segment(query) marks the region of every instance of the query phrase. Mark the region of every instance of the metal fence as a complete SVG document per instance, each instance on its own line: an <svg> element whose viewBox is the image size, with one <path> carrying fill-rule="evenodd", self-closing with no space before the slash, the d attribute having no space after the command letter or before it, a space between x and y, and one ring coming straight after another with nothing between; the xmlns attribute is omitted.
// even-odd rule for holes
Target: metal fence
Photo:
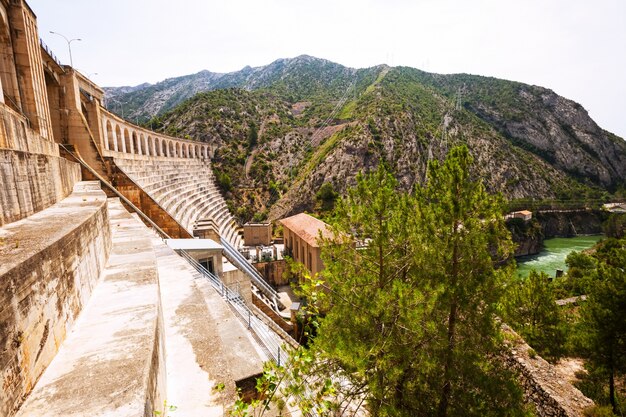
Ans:
<svg viewBox="0 0 626 417"><path fill-rule="evenodd" d="M284 342L269 326L255 315L247 306L241 296L226 285L215 275L211 273L186 252L182 250L176 251L191 264L201 275L207 279L218 292L230 305L236 315L250 331L266 352L271 359L275 361L278 365L282 365L287 358L287 354L283 347Z"/></svg>

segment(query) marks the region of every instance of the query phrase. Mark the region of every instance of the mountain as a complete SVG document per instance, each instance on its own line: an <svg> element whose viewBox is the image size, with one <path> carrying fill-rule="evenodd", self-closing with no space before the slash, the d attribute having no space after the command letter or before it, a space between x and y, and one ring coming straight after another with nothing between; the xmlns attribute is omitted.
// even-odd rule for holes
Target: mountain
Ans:
<svg viewBox="0 0 626 417"><path fill-rule="evenodd" d="M297 100L317 94L326 94L331 89L346 89L355 70L327 61L303 55L292 59L279 59L268 65L254 68L247 66L239 71L228 73L216 73L204 70L194 74L172 78L153 84L146 83L133 87L105 87L104 91L111 110L121 114L122 106L126 117L130 120L138 120L143 121L172 109L184 101L201 92L235 87L247 90L252 90L270 87L283 92L288 99Z"/></svg>
<svg viewBox="0 0 626 417"><path fill-rule="evenodd" d="M450 147L462 143L467 145L475 159L474 175L482 178L490 192L501 192L508 198L572 199L605 197L607 193L624 187L626 179L626 141L598 127L582 106L545 88L492 78L465 74L441 75L406 67L379 66L363 69L353 69L309 56L278 60L269 65L226 74L202 73L171 79L123 93L120 97L136 104L135 111L172 107L150 121L150 125L169 134L210 142L218 146L213 162L214 171L232 209L242 220L276 218L301 210L321 210L323 197L317 194L323 184L340 193L353 183L356 173L373 168L383 161L392 169L405 190L424 180L427 163L432 159L442 159ZM183 97L192 97L175 105ZM208 91L197 94L204 86Z"/></svg>

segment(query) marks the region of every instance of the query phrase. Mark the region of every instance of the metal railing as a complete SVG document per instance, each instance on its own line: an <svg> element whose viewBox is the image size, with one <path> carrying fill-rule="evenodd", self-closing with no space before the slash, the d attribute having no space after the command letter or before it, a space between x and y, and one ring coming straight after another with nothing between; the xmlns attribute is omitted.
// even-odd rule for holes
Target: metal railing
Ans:
<svg viewBox="0 0 626 417"><path fill-rule="evenodd" d="M52 51L45 43L42 38L39 38L41 48L42 47L43 48L53 61L55 61L60 67L64 67L63 66L60 61Z"/></svg>
<svg viewBox="0 0 626 417"><path fill-rule="evenodd" d="M183 250L176 251L185 259L204 277L209 281L214 288L229 304L235 314L243 323L265 350L269 357L279 365L283 365L287 358L287 354L283 347L283 342L273 329L255 315L248 307L240 295L231 289L215 275L210 272L186 252Z"/></svg>

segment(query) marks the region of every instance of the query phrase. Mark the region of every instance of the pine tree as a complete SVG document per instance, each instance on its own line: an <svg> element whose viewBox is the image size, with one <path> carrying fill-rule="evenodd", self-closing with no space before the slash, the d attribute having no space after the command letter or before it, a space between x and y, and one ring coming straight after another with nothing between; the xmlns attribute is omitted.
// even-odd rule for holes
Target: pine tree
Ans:
<svg viewBox="0 0 626 417"><path fill-rule="evenodd" d="M510 268L495 269L494 264L511 256L512 244L503 220L501 199L487 194L481 182L471 179L469 171L472 160L466 147L453 148L442 165L435 161L429 166L427 187L421 190L418 207L426 233L420 233L423 264L422 269L432 284L440 289L437 295L434 321L437 325L438 334L432 347L440 371L430 377L437 379L437 416L460 415L491 415L503 413L515 399L517 394L504 370L497 361L488 360L499 351L499 330L495 318L496 308L506 282L511 276ZM510 414L516 411L506 410Z"/></svg>
<svg viewBox="0 0 626 417"><path fill-rule="evenodd" d="M504 319L506 323L514 327L521 335L528 344L538 351L541 356L550 360L557 360L562 354L565 341L562 315L555 301L555 295L552 284L547 274L533 270L527 278L520 279L509 287L505 298Z"/></svg>
<svg viewBox="0 0 626 417"><path fill-rule="evenodd" d="M495 320L496 307L511 272L508 268L495 269L494 264L510 255L512 246L501 215L501 200L487 194L481 184L469 177L471 160L467 148L452 149L444 164L433 163L429 169L427 185L410 195L397 192L397 181L382 167L370 175L359 175L356 186L338 204L334 223L335 237L324 242L323 258L326 267L320 280L307 287L308 299L323 317L307 354L298 353L297 357L307 357L308 369L292 366L290 380L301 381L304 373L316 373L315 381L335 381L334 390L329 390L326 384L317 384L326 394L316 391L308 398L327 399L330 391L338 398L333 408L341 410L347 396L354 395L353 404L364 400L371 416L488 416L525 414L520 391L512 377L497 358L501 349L498 326ZM338 373L349 382L336 383ZM297 393L306 392L300 384ZM324 377L323 370L332 372ZM341 391L350 386L351 392Z"/></svg>
<svg viewBox="0 0 626 417"><path fill-rule="evenodd" d="M608 397L614 413L618 415L618 405L616 399L616 392L615 381L617 376L626 373L626 274L624 267L626 263L626 245L624 240L621 240L621 249L611 251L609 259L603 259L600 263L597 270L597 276L592 289L581 309L581 323L580 336L594 372L604 375L608 384Z"/></svg>

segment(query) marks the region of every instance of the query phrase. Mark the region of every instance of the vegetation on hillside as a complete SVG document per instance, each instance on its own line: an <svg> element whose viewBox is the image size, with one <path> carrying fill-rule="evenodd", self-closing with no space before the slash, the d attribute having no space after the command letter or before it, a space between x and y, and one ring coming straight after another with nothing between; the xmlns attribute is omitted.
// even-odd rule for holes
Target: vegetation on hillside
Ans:
<svg viewBox="0 0 626 417"><path fill-rule="evenodd" d="M430 74L411 68L381 66L356 70L315 58L304 56L288 60L279 60L265 67L245 68L239 72L221 75L200 73L180 81L181 85L204 85L212 91L202 93L145 123L166 133L211 143L217 151L213 159L215 176L230 180L230 190L223 189L228 202L242 222L255 216L277 218L299 211L321 209L315 196L324 184L330 184L340 196L355 183L356 173L373 170L381 161L387 165L405 192L425 180L428 160L442 160L451 147L465 143L477 161L471 176L483 178L489 191L503 193L508 199L599 200L610 198L607 191L619 190L626 176L626 142L598 128L580 106L539 87L479 76ZM172 78L158 88L185 90ZM143 90L131 92L135 98Z"/></svg>
<svg viewBox="0 0 626 417"><path fill-rule="evenodd" d="M567 259L568 270L565 276L550 281L544 274L532 273L528 279L520 281L510 287L504 305L503 316L526 340L541 355L554 362L562 356L578 357L584 360L585 372L577 374L579 389L599 405L593 416L624 415L626 411L626 319L626 237L620 233L616 236L609 236L598 244L591 253L572 252ZM607 222L607 230L622 230L618 227L626 218L625 214L614 214ZM555 300L580 295L586 296L571 304L558 307Z"/></svg>

